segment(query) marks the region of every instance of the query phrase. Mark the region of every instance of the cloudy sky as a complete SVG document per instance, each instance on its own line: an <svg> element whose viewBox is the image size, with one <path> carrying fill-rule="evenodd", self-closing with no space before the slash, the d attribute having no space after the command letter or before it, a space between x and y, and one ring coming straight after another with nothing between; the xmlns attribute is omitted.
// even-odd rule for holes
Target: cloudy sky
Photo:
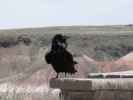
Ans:
<svg viewBox="0 0 133 100"><path fill-rule="evenodd" d="M49 26L54 26L81 25L103 25L122 24L133 24L133 12L132 14L133 8L133 0L0 0L0 28L11 28L30 27Z"/></svg>

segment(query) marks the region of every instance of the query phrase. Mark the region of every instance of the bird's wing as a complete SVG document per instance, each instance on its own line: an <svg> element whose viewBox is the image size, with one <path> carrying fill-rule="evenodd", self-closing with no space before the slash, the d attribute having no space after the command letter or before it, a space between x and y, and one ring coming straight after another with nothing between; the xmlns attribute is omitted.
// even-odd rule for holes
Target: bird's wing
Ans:
<svg viewBox="0 0 133 100"><path fill-rule="evenodd" d="M48 64L51 64L52 57L52 53L51 52L47 52L45 56L45 59Z"/></svg>
<svg viewBox="0 0 133 100"><path fill-rule="evenodd" d="M67 53L67 59L68 61L74 63L72 64L77 64L76 60L75 62L72 55L70 52L66 51Z"/></svg>

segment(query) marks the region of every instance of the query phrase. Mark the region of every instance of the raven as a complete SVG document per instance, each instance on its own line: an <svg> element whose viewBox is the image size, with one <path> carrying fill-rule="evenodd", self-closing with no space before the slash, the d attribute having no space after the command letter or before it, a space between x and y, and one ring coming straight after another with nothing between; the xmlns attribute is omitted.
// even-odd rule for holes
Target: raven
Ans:
<svg viewBox="0 0 133 100"><path fill-rule="evenodd" d="M77 71L74 66L76 63L77 65L77 62L73 60L73 57L71 53L66 50L67 46L66 39L69 38L60 34L57 34L57 36L56 34L52 40L52 44L51 51L47 53L46 52L45 59L47 63L52 65L53 69L55 70L57 74L56 78L58 78L59 73L63 72L65 73L65 77L67 72L68 73L72 74L76 72L77 72Z"/></svg>

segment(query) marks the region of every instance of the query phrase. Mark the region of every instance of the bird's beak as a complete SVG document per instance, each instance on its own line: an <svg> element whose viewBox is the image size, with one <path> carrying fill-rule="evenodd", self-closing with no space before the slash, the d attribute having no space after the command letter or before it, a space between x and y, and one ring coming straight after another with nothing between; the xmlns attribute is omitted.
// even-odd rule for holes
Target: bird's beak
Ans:
<svg viewBox="0 0 133 100"><path fill-rule="evenodd" d="M71 37L69 36L64 35L64 36L65 39L69 39Z"/></svg>

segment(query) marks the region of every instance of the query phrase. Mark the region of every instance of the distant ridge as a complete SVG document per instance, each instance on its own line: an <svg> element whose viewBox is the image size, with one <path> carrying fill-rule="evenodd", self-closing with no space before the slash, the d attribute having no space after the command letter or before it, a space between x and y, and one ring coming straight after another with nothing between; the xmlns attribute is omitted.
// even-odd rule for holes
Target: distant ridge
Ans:
<svg viewBox="0 0 133 100"><path fill-rule="evenodd" d="M76 25L62 26L39 26L27 27L23 27L9 28L2 28L4 29L0 28L0 30L16 30L25 29L29 29L42 28L67 28L65 27L69 28L73 28L76 27L74 28L79 27L84 27L89 28L87 27L91 28L95 28L93 27L97 28L108 27L120 27L118 28L123 27L133 27L133 24L129 24L125 25Z"/></svg>
<svg viewBox="0 0 133 100"><path fill-rule="evenodd" d="M4 29L0 29L0 34L4 32L9 32L9 31L13 33L17 32L20 33L30 32L29 33L40 31L38 32L51 33L67 33L72 34L70 33L89 34L101 34L110 33L114 34L112 33L116 34L123 33L121 34L125 33L125 32L130 34L131 33L132 35L133 31L133 25L110 25L94 26L84 26L77 25L73 26L58 26L44 27L40 26L42 27L36 27L26 28L28 27L24 28Z"/></svg>

